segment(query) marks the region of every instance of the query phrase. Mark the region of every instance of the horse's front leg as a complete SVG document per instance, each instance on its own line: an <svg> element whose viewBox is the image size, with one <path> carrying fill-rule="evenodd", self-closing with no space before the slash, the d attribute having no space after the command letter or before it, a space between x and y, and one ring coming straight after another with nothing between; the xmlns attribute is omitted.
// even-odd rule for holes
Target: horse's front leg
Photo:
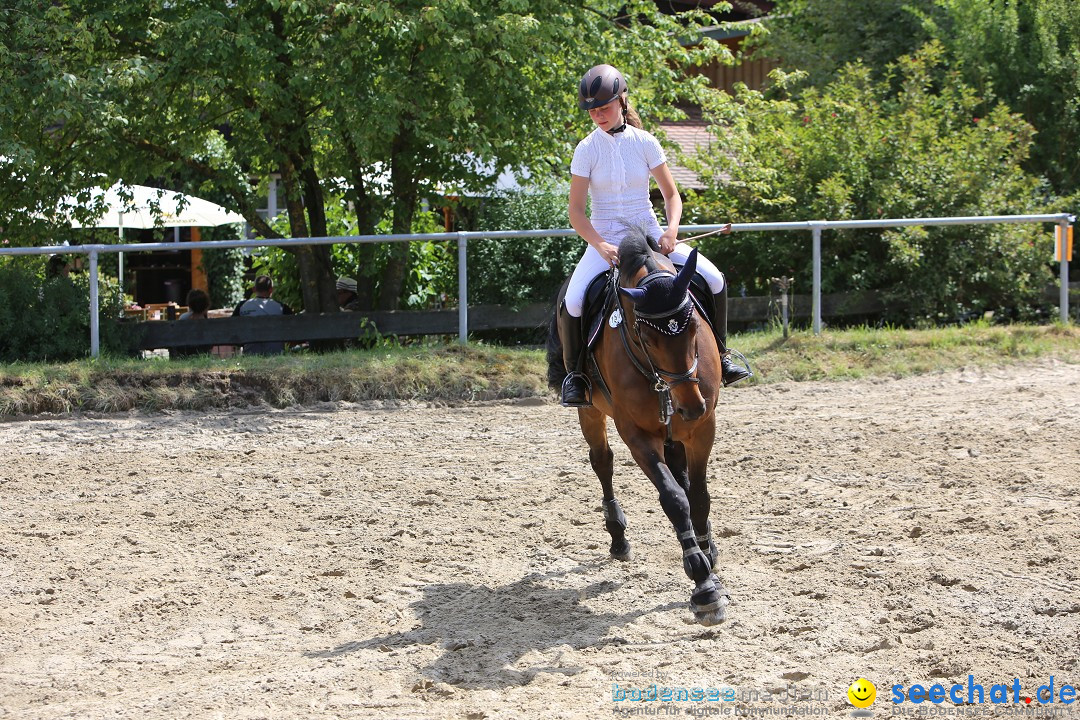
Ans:
<svg viewBox="0 0 1080 720"><path fill-rule="evenodd" d="M692 480L686 446L681 442L672 442L664 445L666 463L678 483L686 491L690 509L690 516L696 539L699 547L709 560L711 566L715 566L718 556L718 551L712 540L709 519L710 503L705 474L705 463L707 463L707 451L703 462L699 455L693 464L694 471Z"/></svg>
<svg viewBox="0 0 1080 720"><path fill-rule="evenodd" d="M707 483L707 466L714 440L715 430L715 420L701 423L695 430L694 434L682 445L688 474L688 496L692 521L696 534L697 543L709 560L711 566L715 567L718 557L718 551L711 534L711 524L709 520L711 508L711 500Z"/></svg>
<svg viewBox="0 0 1080 720"><path fill-rule="evenodd" d="M689 494L690 488L688 474L687 461L685 449L681 442L672 441L664 444L664 455L666 464L681 487ZM693 500L690 498L691 506L691 517L693 520Z"/></svg>
<svg viewBox="0 0 1080 720"><path fill-rule="evenodd" d="M714 423L710 422L699 427L691 438L684 443L686 453L689 483L688 499L690 503L692 520L695 531L697 544L708 560L713 571L711 578L714 586L714 591L709 602L699 604L696 614L708 614L712 622L701 621L708 625L724 620L727 605L730 601L730 594L716 574L716 569L719 553L712 536L710 518L711 502L707 482L707 466L714 439Z"/></svg>
<svg viewBox="0 0 1080 720"><path fill-rule="evenodd" d="M620 431L637 462L658 491L661 506L675 530L683 551L683 565L685 573L695 582L695 588L691 596L690 606L699 622L706 625L716 624L724 619L723 611L726 601L719 591L711 571L711 564L698 545L690 513L690 504L686 491L666 464L662 441L650 434L636 429L625 429L620 426Z"/></svg>
<svg viewBox="0 0 1080 720"><path fill-rule="evenodd" d="M617 560L631 560L631 546L625 536L626 518L613 492L613 455L608 441L606 416L594 408L580 408L578 412L581 430L589 446L590 463L602 486L603 498L602 504L606 529L611 536L610 555Z"/></svg>
<svg viewBox="0 0 1080 720"><path fill-rule="evenodd" d="M711 527L709 523L710 500L705 479L704 465L695 464L696 473L691 481L690 465L686 448L682 442L671 441L663 446L666 464L674 477L687 494L690 516L697 543L710 562L710 566L715 566L718 555L717 549L711 538Z"/></svg>

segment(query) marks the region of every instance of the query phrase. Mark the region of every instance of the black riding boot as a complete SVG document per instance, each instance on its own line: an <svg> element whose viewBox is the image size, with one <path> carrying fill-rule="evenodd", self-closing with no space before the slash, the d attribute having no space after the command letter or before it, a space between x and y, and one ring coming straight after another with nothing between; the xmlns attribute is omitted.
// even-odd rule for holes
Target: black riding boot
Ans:
<svg viewBox="0 0 1080 720"><path fill-rule="evenodd" d="M725 278L724 290L719 293L713 295L714 311L714 331L721 354L722 382L725 387L746 379L753 375L748 365L744 367L736 363L731 356L733 352L727 348L727 283ZM734 351L736 355L745 361L741 353Z"/></svg>
<svg viewBox="0 0 1080 720"><path fill-rule="evenodd" d="M561 391L561 405L569 407L591 407L590 390L590 383L587 376L582 371L584 359L581 318L570 315L563 306L559 309L558 322L562 344L564 364L568 373L562 384Z"/></svg>

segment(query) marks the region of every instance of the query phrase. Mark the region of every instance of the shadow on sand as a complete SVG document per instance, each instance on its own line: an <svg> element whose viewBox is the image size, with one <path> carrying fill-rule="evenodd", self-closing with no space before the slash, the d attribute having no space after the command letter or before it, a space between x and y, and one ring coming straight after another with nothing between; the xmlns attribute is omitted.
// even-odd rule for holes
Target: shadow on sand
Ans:
<svg viewBox="0 0 1080 720"><path fill-rule="evenodd" d="M568 571L529 575L512 584L494 589L466 583L438 584L424 587L422 598L410 605L422 624L411 630L343 644L331 649L306 653L307 657L332 658L364 650L390 651L421 645L439 645L445 650L437 660L420 670L426 679L468 689L497 689L528 684L539 672L577 674L581 667L539 665L522 669L513 668L527 653L565 645L577 649L627 644L619 635L609 636L611 629L621 627L646 614L684 607L683 603L671 603L619 613L597 613L584 604L589 600L614 592L621 584L613 581L596 582L580 588L551 587L550 580L579 572L592 573L596 568L579 566Z"/></svg>

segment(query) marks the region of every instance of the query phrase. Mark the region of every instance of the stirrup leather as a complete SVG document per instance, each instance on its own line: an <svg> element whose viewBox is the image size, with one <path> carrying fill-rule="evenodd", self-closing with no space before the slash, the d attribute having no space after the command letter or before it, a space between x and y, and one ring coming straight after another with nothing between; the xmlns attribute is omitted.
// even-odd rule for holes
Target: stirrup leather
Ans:
<svg viewBox="0 0 1080 720"><path fill-rule="evenodd" d="M564 380L561 387L561 393L560 404L565 407L592 407L591 398L592 386L591 381L585 373L575 371L569 373ZM574 386L575 382L579 380L584 383L584 400L575 402L567 402L567 396L568 392L575 390Z"/></svg>

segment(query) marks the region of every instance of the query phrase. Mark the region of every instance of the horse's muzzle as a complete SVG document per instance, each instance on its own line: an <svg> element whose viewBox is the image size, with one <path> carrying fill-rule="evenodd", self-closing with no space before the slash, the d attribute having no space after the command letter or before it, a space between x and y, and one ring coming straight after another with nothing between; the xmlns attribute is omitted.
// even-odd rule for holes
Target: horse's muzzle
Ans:
<svg viewBox="0 0 1080 720"><path fill-rule="evenodd" d="M704 399L699 397L699 403L690 403L687 407L680 403L678 404L677 409L678 414L686 421L691 421L699 419L706 412L707 405Z"/></svg>

